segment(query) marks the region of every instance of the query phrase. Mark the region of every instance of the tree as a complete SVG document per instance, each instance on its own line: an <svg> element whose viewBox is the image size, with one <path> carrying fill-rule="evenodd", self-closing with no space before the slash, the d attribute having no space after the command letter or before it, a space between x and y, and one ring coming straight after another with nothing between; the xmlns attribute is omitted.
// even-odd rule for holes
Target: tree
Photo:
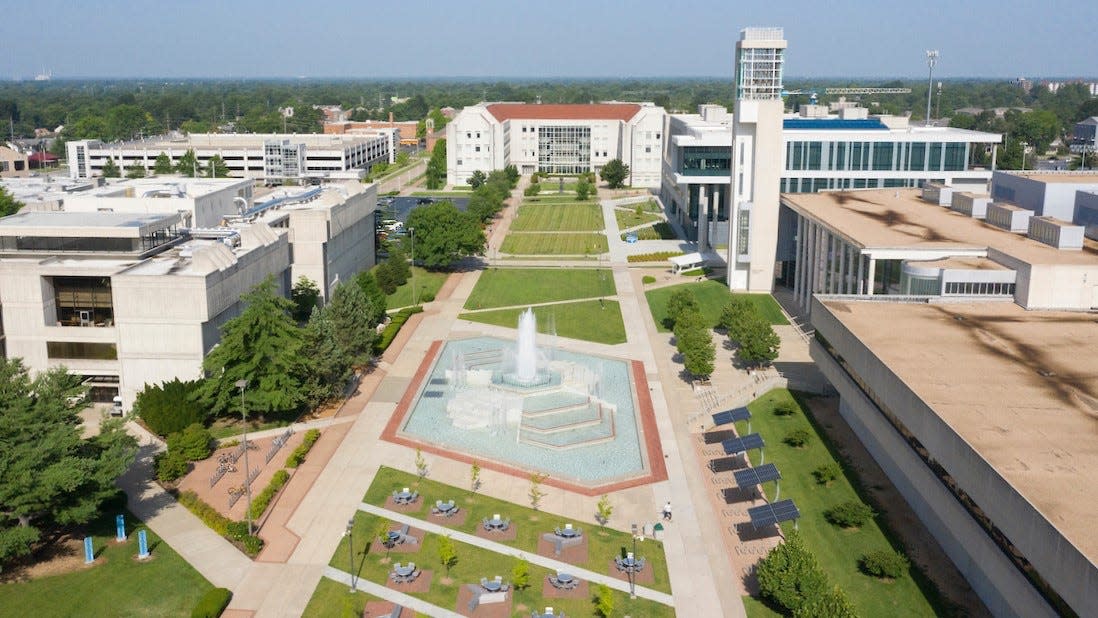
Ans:
<svg viewBox="0 0 1098 618"><path fill-rule="evenodd" d="M530 475L530 488L528 494L530 500L531 506L535 511L539 509L541 501L546 494L541 488L542 483L548 478L548 474L535 472Z"/></svg>
<svg viewBox="0 0 1098 618"><path fill-rule="evenodd" d="M411 268L409 262L409 258L401 247L393 245L390 249L387 264L392 271L395 280L398 286L406 284L411 274Z"/></svg>
<svg viewBox="0 0 1098 618"><path fill-rule="evenodd" d="M701 378L710 376L714 368L715 354L715 349L710 332L696 303L692 305L687 304L677 317L674 326L674 332L678 351L682 354L684 367L690 375Z"/></svg>
<svg viewBox="0 0 1098 618"><path fill-rule="evenodd" d="M146 384L143 390L137 394L134 406L134 411L150 430L162 437L180 431L195 423L202 423L206 418L206 413L202 406L195 400L195 393L199 385L197 381L184 382L176 378L158 385Z"/></svg>
<svg viewBox="0 0 1098 618"><path fill-rule="evenodd" d="M125 177L131 179L137 179L146 177L146 169L141 165L136 163L126 167Z"/></svg>
<svg viewBox="0 0 1098 618"><path fill-rule="evenodd" d="M120 420L105 421L98 436L88 439L81 439L81 423L76 411L67 404L67 398L84 394L78 376L69 375L65 367L55 367L31 377L19 359L0 359L0 532L0 566L15 557L29 555L44 530L52 531L63 526L86 523L99 516L101 503L118 493L114 483L133 461L137 450L136 440L125 432Z"/></svg>
<svg viewBox="0 0 1098 618"><path fill-rule="evenodd" d="M763 598L768 599L790 612L794 612L806 604L817 599L828 590L827 578L797 532L793 531L786 540L771 551L757 566L756 572L760 593Z"/></svg>
<svg viewBox="0 0 1098 618"><path fill-rule="evenodd" d="M607 182L609 188L614 189L622 188L626 179L629 177L630 171L629 166L625 164L619 159L614 159L604 164L599 174L603 181Z"/></svg>
<svg viewBox="0 0 1098 618"><path fill-rule="evenodd" d="M744 294L732 294L722 311L717 325L726 330L726 334L732 341L739 342L747 331L747 327L750 322L758 317L758 309Z"/></svg>
<svg viewBox="0 0 1098 618"><path fill-rule="evenodd" d="M369 301L369 313L362 317L374 328L385 319L387 304L386 296L379 286L377 281L373 274L369 271L362 271L356 277L355 282L363 291Z"/></svg>
<svg viewBox="0 0 1098 618"><path fill-rule="evenodd" d="M0 217L7 216L17 213L24 205L22 202L16 200L10 192L4 187L0 185Z"/></svg>
<svg viewBox="0 0 1098 618"><path fill-rule="evenodd" d="M474 460L471 465L470 474L471 486L471 490L474 494L478 491L481 485L481 468L476 460Z"/></svg>
<svg viewBox="0 0 1098 618"><path fill-rule="evenodd" d="M476 170L466 181L474 190L478 188L483 185L487 178L487 176L484 172L480 170Z"/></svg>
<svg viewBox="0 0 1098 618"><path fill-rule="evenodd" d="M666 304L664 324L669 328L673 328L679 316L690 310L701 311L693 291L688 287L682 287L672 293Z"/></svg>
<svg viewBox="0 0 1098 618"><path fill-rule="evenodd" d="M212 453L212 445L213 439L209 431L202 425L197 422L188 426L182 431L169 435L167 441L168 451L177 453L188 461L197 461L205 459Z"/></svg>
<svg viewBox="0 0 1098 618"><path fill-rule="evenodd" d="M807 601L792 613L793 618L859 618L856 609L842 590L836 586L814 598Z"/></svg>
<svg viewBox="0 0 1098 618"><path fill-rule="evenodd" d="M202 166L198 163L196 155L193 149L188 149L183 156L181 156L174 170L177 173L186 177L197 177L201 175L202 171Z"/></svg>
<svg viewBox="0 0 1098 618"><path fill-rule="evenodd" d="M378 335L374 327L363 317L370 314L369 300L358 285L339 285L333 292L328 308L335 339L339 346L341 353L352 366L364 366L371 360L373 347Z"/></svg>
<svg viewBox="0 0 1098 618"><path fill-rule="evenodd" d="M524 590L530 586L530 567L529 562L525 559L518 559L514 564L511 570L511 584L517 590Z"/></svg>
<svg viewBox="0 0 1098 618"><path fill-rule="evenodd" d="M576 186L576 196L577 201L584 201L588 199L591 189L591 185L585 176L581 176L577 181Z"/></svg>
<svg viewBox="0 0 1098 618"><path fill-rule="evenodd" d="M320 291L316 283L303 275L298 278L291 291L291 300L294 306L292 313L293 319L300 324L310 319L315 307L317 307L320 296Z"/></svg>
<svg viewBox="0 0 1098 618"><path fill-rule="evenodd" d="M172 174L175 170L168 155L164 152L161 152L156 158L153 170L155 174L160 175Z"/></svg>
<svg viewBox="0 0 1098 618"><path fill-rule="evenodd" d="M426 185L427 189L432 190L440 189L445 186L447 173L446 172L446 139L440 139L436 142L426 168Z"/></svg>
<svg viewBox="0 0 1098 618"><path fill-rule="evenodd" d="M204 174L208 178L225 178L229 176L229 169L220 155L213 155L208 161Z"/></svg>
<svg viewBox="0 0 1098 618"><path fill-rule="evenodd" d="M738 355L742 361L757 365L767 365L778 357L781 344L780 338L766 320L757 315L747 321L745 331L740 338Z"/></svg>
<svg viewBox="0 0 1098 618"><path fill-rule="evenodd" d="M614 509L609 500L608 495L604 494L597 503L597 511L596 518L600 526L605 526L608 522L614 510Z"/></svg>
<svg viewBox="0 0 1098 618"><path fill-rule="evenodd" d="M604 584L600 584L595 588L595 593L592 600L594 604L594 613L601 618L609 618L613 615L614 607L614 599L612 590Z"/></svg>
<svg viewBox="0 0 1098 618"><path fill-rule="evenodd" d="M245 407L248 413L286 412L293 410L305 401L306 392L303 377L307 368L302 353L304 343L303 334L290 315L294 304L275 293L275 277L270 276L242 298L245 307L241 314L224 324L220 343L205 357L203 368L207 375L199 391L200 399L216 414L235 413L240 411L239 393L235 383L240 380L247 380Z"/></svg>
<svg viewBox="0 0 1098 618"><path fill-rule="evenodd" d="M482 254L486 241L484 233L474 215L460 211L450 202L445 201L414 209L408 217L406 226L414 229L418 262L428 268L448 268L463 257Z"/></svg>
<svg viewBox="0 0 1098 618"><path fill-rule="evenodd" d="M448 576L450 570L458 561L455 545L450 536L440 536L438 543L438 554L439 560L446 570Z"/></svg>
<svg viewBox="0 0 1098 618"><path fill-rule="evenodd" d="M418 476L422 479L428 475L428 465L422 453L421 449L417 448L415 454L415 458L414 462L416 467Z"/></svg>
<svg viewBox="0 0 1098 618"><path fill-rule="evenodd" d="M108 157L102 168L102 176L105 178L121 178L121 173L120 169L113 159Z"/></svg>
<svg viewBox="0 0 1098 618"><path fill-rule="evenodd" d="M503 173L507 176L511 187L514 188L517 184L520 178L520 174L517 167L513 164L509 164L503 169Z"/></svg>
<svg viewBox="0 0 1098 618"><path fill-rule="evenodd" d="M327 308L315 307L304 330L304 355L308 366L305 387L309 404L316 406L341 395L351 375L351 363L343 353L335 335L335 331Z"/></svg>

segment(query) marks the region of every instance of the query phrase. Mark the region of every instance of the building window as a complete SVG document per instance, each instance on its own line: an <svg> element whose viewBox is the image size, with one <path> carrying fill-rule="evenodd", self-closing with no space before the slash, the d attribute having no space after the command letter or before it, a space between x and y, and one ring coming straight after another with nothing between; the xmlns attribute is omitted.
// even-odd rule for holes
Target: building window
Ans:
<svg viewBox="0 0 1098 618"><path fill-rule="evenodd" d="M475 152L481 152L481 148L479 145L475 147Z"/></svg>
<svg viewBox="0 0 1098 618"><path fill-rule="evenodd" d="M750 228L750 210L741 210L738 217L737 250L737 255L745 255L748 253Z"/></svg>
<svg viewBox="0 0 1098 618"><path fill-rule="evenodd" d="M117 360L117 348L115 343L63 342L47 342L47 358L52 359L112 360Z"/></svg>

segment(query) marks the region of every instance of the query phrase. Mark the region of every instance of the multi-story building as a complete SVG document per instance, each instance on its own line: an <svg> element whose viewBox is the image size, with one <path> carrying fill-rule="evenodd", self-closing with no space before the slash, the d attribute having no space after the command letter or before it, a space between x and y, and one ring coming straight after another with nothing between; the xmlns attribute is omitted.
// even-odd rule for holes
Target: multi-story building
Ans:
<svg viewBox="0 0 1098 618"><path fill-rule="evenodd" d="M605 163L618 158L630 168L630 176L627 183L637 187L657 187L659 183L665 111L650 103L629 103L609 102L593 104L482 103L464 108L446 127L447 151L447 183L462 184L476 171L491 172L513 164L522 175L537 172L560 174L598 173Z"/></svg>
<svg viewBox="0 0 1098 618"><path fill-rule="evenodd" d="M812 358L840 395L839 412L994 615L1041 616L1098 614L1098 543L1093 533L1098 517L1091 506L1098 486L1091 471L1098 465L1098 368L1093 350L1098 343L1092 312L1098 308L1098 244L1084 237L1082 227L1054 217L1050 201L1042 211L931 183L924 190L900 189L783 194L781 203L794 214L794 295L801 308L808 309L816 336L811 345Z"/></svg>
<svg viewBox="0 0 1098 618"><path fill-rule="evenodd" d="M324 122L323 129L324 134L346 134L355 135L361 133L371 133L383 129L398 129L399 143L403 145L413 145L418 144L419 140L417 136L418 121L393 121L390 115L390 120L386 121L371 120L359 121L341 120Z"/></svg>
<svg viewBox="0 0 1098 618"><path fill-rule="evenodd" d="M200 377L202 358L220 339L220 326L240 312L239 297L270 275L285 295L298 277L312 278L327 299L334 287L373 265L376 186L353 182L267 193L255 198L250 180L141 179L123 181L49 201L54 211L25 210L0 220L0 347L8 357L19 357L35 372L63 364L95 387L94 396L107 399L120 394L127 409L144 384Z"/></svg>
<svg viewBox="0 0 1098 618"><path fill-rule="evenodd" d="M27 155L15 149L0 145L0 177L17 177L28 176L30 173L30 167Z"/></svg>
<svg viewBox="0 0 1098 618"><path fill-rule="evenodd" d="M1086 152L1092 154L1098 152L1098 116L1093 116L1074 124L1070 149L1072 153L1081 153Z"/></svg>
<svg viewBox="0 0 1098 618"><path fill-rule="evenodd" d="M109 158L121 171L136 166L143 168L147 174L153 173L157 157L165 153L174 167L188 150L193 150L199 167L205 167L213 156L220 156L232 177L257 179L269 183L281 183L287 181L312 181L362 179L375 162L394 162L399 139L397 129L379 129L373 132L348 135L313 134L196 134L150 138L131 142L105 143L98 140L79 140L66 143L71 178L80 179L101 176L103 167Z"/></svg>

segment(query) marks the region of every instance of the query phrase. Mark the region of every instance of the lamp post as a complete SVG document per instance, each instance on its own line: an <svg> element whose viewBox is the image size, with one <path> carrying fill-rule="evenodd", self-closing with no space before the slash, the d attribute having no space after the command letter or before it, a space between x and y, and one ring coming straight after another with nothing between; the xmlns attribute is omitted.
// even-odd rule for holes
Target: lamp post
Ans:
<svg viewBox="0 0 1098 618"><path fill-rule="evenodd" d="M349 592L355 592L356 586L356 576L354 566L353 533L354 520L353 517L348 521L345 534L348 538L349 568L351 579Z"/></svg>
<svg viewBox="0 0 1098 618"><path fill-rule="evenodd" d="M412 288L413 306L417 305L417 298L415 280L415 270L414 247L414 228L410 227L408 228L411 246L411 276Z"/></svg>
<svg viewBox="0 0 1098 618"><path fill-rule="evenodd" d="M250 470L248 457L247 418L245 403L245 391L249 381L247 379L236 380L235 385L240 390L241 398L241 411L243 423L243 434L245 477L244 483L247 503L246 508L246 518L249 536L253 535L253 529L251 515L251 509L252 499L249 480Z"/></svg>
<svg viewBox="0 0 1098 618"><path fill-rule="evenodd" d="M635 590L635 580L636 574L632 566L629 571L630 595L630 599L636 599ZM633 557L635 561L637 558L636 553L637 535L638 527L636 523L632 523L631 526L633 545Z"/></svg>
<svg viewBox="0 0 1098 618"><path fill-rule="evenodd" d="M925 126L931 126L931 105L933 90L933 69L939 56L938 50L926 50L926 57L929 70L928 83L928 91L927 100L926 119Z"/></svg>
<svg viewBox="0 0 1098 618"><path fill-rule="evenodd" d="M1026 167L1026 151L1028 147L1028 143L1022 140L1021 145L1021 171L1025 171Z"/></svg>

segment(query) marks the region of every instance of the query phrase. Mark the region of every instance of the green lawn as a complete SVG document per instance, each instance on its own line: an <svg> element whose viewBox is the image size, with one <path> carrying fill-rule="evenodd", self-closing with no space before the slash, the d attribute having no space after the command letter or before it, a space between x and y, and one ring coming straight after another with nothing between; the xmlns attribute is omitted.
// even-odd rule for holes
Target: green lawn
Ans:
<svg viewBox="0 0 1098 618"><path fill-rule="evenodd" d="M604 221L600 207L596 204L586 203L572 203L551 205L543 204L527 205L521 206L518 210L517 216L511 224L510 229L518 232L533 231L599 231L604 229Z"/></svg>
<svg viewBox="0 0 1098 618"><path fill-rule="evenodd" d="M587 202L577 201L575 193L553 194L546 193L536 196L525 196L522 204L580 204ZM592 200L589 196L588 200Z"/></svg>
<svg viewBox="0 0 1098 618"><path fill-rule="evenodd" d="M425 298L434 298L451 273L447 272L437 272L429 271L420 267L413 267L415 285L417 289L416 298L421 304ZM412 290L412 276L408 280L404 285L399 286L393 294L386 296L387 309L394 309L413 305Z"/></svg>
<svg viewBox="0 0 1098 618"><path fill-rule="evenodd" d="M766 445L765 460L776 464L782 474L781 497L794 499L802 515L798 523L801 535L833 583L841 587L863 616L925 616L942 615L940 603L935 592L928 597L912 577L922 577L913 568L904 576L894 581L886 582L859 572L858 562L864 554L871 551L892 548L877 520L872 520L859 529L843 529L826 522L824 511L842 502L860 499L849 477L843 475L828 486L817 484L812 473L818 466L838 461L801 408L794 415L778 416L774 414L775 404L785 401L795 401L789 391L777 388L747 406L752 412L752 429L763 437ZM811 440L805 448L795 448L783 443L784 437L795 428L810 431ZM773 500L774 492L773 482L764 486L768 496ZM755 450L751 454L752 465L759 465L759 453ZM793 531L793 522L787 522L781 526L787 534Z"/></svg>
<svg viewBox="0 0 1098 618"><path fill-rule="evenodd" d="M150 530L147 535L152 558L146 561L138 561L134 558L138 552L136 518L126 513L128 540L120 545L114 542L114 514L121 511L112 510L104 518L92 525L90 530L97 554L96 563L89 567L79 567L76 571L17 583L0 584L0 616L122 616L127 617L182 616L189 615L194 605L213 586Z"/></svg>
<svg viewBox="0 0 1098 618"><path fill-rule="evenodd" d="M558 336L607 344L617 344L626 342L625 329L618 302L611 300L591 300L532 307L537 320L538 331L542 333L555 332ZM477 322L513 328L517 327L519 315L526 310L523 306L514 308L460 314L459 318Z"/></svg>
<svg viewBox="0 0 1098 618"><path fill-rule="evenodd" d="M608 242L606 236L600 233L577 233L573 234L565 233L511 233L506 236L500 250L504 253L516 255L579 255L600 254L608 251Z"/></svg>
<svg viewBox="0 0 1098 618"><path fill-rule="evenodd" d="M664 333L668 330L665 325L667 301L673 293L680 289L687 288L692 289L708 325L715 326L729 297L729 291L723 282L707 280L700 282L695 282L669 286L647 291L646 297L658 329ZM770 294L741 294L752 301L760 311L763 318L773 325L784 325L788 324L777 303Z"/></svg>
<svg viewBox="0 0 1098 618"><path fill-rule="evenodd" d="M746 612L747 618L781 618L782 614L772 609L766 605L759 599L749 596L744 596L742 599Z"/></svg>
<svg viewBox="0 0 1098 618"><path fill-rule="evenodd" d="M362 616L367 602L383 600L378 597L359 591L351 593L345 584L322 576L308 604L303 613L303 617L312 618L343 618L348 615ZM345 561L340 568L346 572L348 566Z"/></svg>
<svg viewBox="0 0 1098 618"><path fill-rule="evenodd" d="M519 305L585 298L612 296L617 294L612 274L608 269L547 269L493 268L482 272L476 285L465 305L465 309L478 309Z"/></svg>
<svg viewBox="0 0 1098 618"><path fill-rule="evenodd" d="M630 232L620 234L623 241L628 234L635 234L639 240L668 240L677 238L674 228L667 222L661 221L652 225L637 229Z"/></svg>
<svg viewBox="0 0 1098 618"><path fill-rule="evenodd" d="M644 210L643 205L641 205L641 213L639 214L634 210L624 210L620 208L615 209L615 218L620 229L625 229L660 220L660 216Z"/></svg>

